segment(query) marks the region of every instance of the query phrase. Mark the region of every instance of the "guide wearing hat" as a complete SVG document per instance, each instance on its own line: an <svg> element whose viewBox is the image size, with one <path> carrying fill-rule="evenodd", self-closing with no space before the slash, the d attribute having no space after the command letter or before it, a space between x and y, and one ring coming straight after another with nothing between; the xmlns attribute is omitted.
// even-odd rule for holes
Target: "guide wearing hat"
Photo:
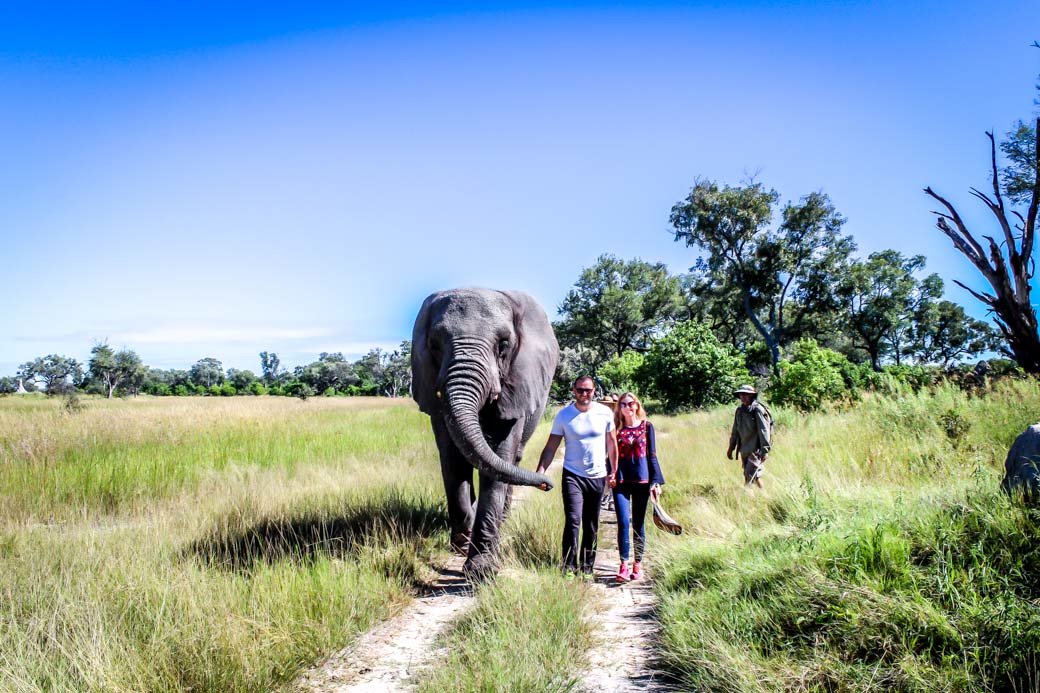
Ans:
<svg viewBox="0 0 1040 693"><path fill-rule="evenodd" d="M762 489L762 479L763 467L771 447L771 417L768 411L757 399L757 391L750 385L743 385L732 393L741 400L741 405L736 408L729 444L726 455L728 459L734 459L734 452L738 452L743 465L744 480L746 485L754 485Z"/></svg>

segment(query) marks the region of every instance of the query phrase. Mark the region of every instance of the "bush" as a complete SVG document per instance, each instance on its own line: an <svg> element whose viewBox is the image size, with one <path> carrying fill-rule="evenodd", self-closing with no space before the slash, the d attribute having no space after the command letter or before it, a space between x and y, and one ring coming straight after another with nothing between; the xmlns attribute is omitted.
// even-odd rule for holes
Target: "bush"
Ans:
<svg viewBox="0 0 1040 693"><path fill-rule="evenodd" d="M234 396L237 394L237 390L233 384L229 382L224 382L219 388L219 392L220 396Z"/></svg>
<svg viewBox="0 0 1040 693"><path fill-rule="evenodd" d="M842 354L819 346L814 339L803 339L793 345L790 359L780 362L780 376L776 378L769 391L771 401L780 405L793 406L804 411L815 411L826 401L835 401L854 394L862 376L861 368L852 363Z"/></svg>
<svg viewBox="0 0 1040 693"><path fill-rule="evenodd" d="M315 391L311 386L298 380L294 380L287 384L284 389L284 394L290 396L294 396L304 400L315 395Z"/></svg>
<svg viewBox="0 0 1040 693"><path fill-rule="evenodd" d="M936 384L942 376L938 368L932 366L914 365L889 365L882 368L882 374L895 383L897 387L891 389L898 390L898 386L904 386L909 388L916 393L922 389Z"/></svg>
<svg viewBox="0 0 1040 693"><path fill-rule="evenodd" d="M177 384L173 389L173 395L178 396L189 396L191 393L188 387L184 384Z"/></svg>
<svg viewBox="0 0 1040 693"><path fill-rule="evenodd" d="M267 394L267 390L263 384L259 381L253 381L249 386L248 390L251 395L257 396L261 396Z"/></svg>
<svg viewBox="0 0 1040 693"><path fill-rule="evenodd" d="M645 394L660 399L664 406L673 410L691 407L702 407L732 401L732 391L742 383L751 379L740 355L731 347L720 342L705 324L694 321L688 321L679 324L668 334L654 342L637 374L637 381L644 389Z"/></svg>
<svg viewBox="0 0 1040 693"><path fill-rule="evenodd" d="M597 374L603 386L606 390L619 393L638 390L637 375L645 360L644 355L635 351L627 350L620 357L616 356L602 365Z"/></svg>

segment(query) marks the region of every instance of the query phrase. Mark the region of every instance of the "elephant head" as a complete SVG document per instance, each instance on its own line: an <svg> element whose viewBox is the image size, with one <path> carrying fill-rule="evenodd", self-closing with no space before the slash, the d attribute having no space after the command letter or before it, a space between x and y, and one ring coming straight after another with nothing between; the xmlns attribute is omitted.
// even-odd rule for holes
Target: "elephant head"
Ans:
<svg viewBox="0 0 1040 693"><path fill-rule="evenodd" d="M460 289L435 293L426 299L415 321L412 345L413 396L422 411L433 417L442 417L452 441L474 467L510 484L552 487L548 477L518 467L513 460L503 460L488 444L481 421L529 421L542 412L558 359L558 345L545 312L531 296L521 292L474 289Z"/></svg>

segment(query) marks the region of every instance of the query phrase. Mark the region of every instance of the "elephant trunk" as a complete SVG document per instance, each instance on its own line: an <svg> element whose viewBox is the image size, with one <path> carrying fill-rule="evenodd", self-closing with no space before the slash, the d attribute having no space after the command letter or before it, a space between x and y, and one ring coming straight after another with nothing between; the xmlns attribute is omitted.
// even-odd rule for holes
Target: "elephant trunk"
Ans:
<svg viewBox="0 0 1040 693"><path fill-rule="evenodd" d="M479 412L486 400L491 387L482 376L484 369L463 363L456 363L445 381L443 396L446 404L444 411L446 424L451 438L467 460L480 472L493 475L508 484L535 486L546 484L551 488L552 484L548 477L522 468L503 459L494 452L485 438L479 420Z"/></svg>

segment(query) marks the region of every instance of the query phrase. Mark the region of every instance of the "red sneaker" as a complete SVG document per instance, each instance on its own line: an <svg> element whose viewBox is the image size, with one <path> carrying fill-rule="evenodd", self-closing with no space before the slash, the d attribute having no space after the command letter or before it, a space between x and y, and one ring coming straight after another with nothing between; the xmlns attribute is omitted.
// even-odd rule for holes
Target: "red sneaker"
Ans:
<svg viewBox="0 0 1040 693"><path fill-rule="evenodd" d="M629 582L632 578L632 574L627 562L622 561L615 580L620 583Z"/></svg>
<svg viewBox="0 0 1040 693"><path fill-rule="evenodd" d="M635 581L641 580L643 576L643 572L641 566L641 562L637 561L633 564L630 580Z"/></svg>

